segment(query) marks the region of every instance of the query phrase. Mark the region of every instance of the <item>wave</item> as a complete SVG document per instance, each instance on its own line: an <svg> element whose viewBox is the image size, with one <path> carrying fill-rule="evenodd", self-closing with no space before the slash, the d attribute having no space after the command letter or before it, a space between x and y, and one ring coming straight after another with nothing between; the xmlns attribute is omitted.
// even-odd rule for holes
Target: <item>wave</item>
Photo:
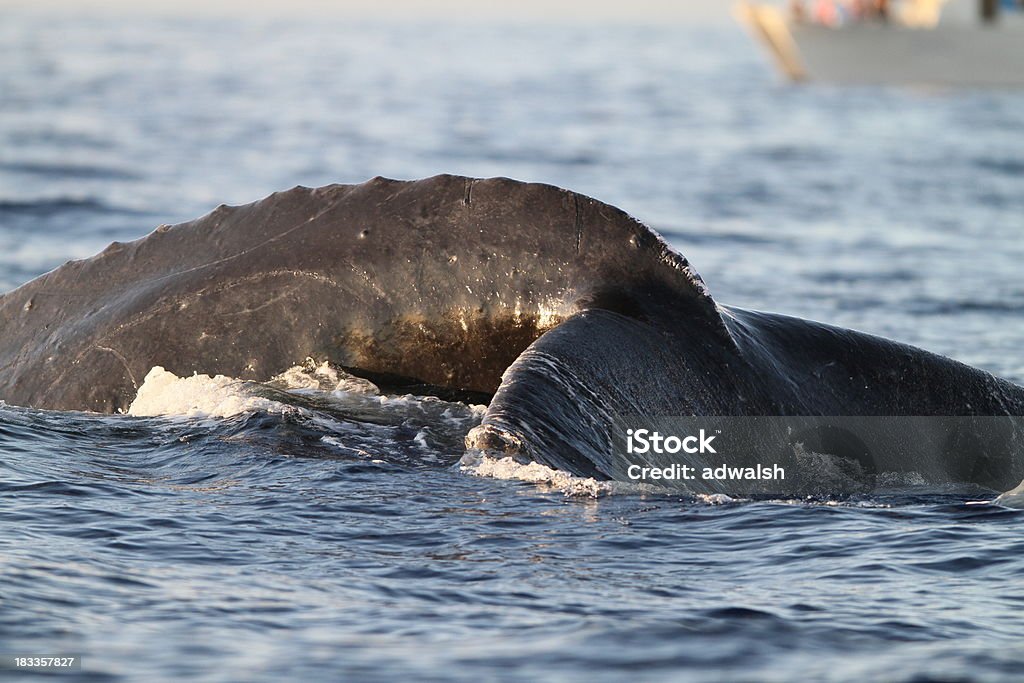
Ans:
<svg viewBox="0 0 1024 683"><path fill-rule="evenodd" d="M55 179L113 180L138 180L140 175L125 169L86 164L71 164L55 162L8 162L0 164L0 170L16 173Z"/></svg>
<svg viewBox="0 0 1024 683"><path fill-rule="evenodd" d="M486 406L447 401L433 396L382 394L373 383L325 364L306 363L289 369L264 384L220 375L178 376L158 366L150 370L127 412L130 417L179 423L204 424L216 431L229 426L236 435L252 434L254 429L269 430L285 443L298 441L302 448L295 453L313 457L349 457L398 465L421 466L454 466L462 454L465 434L481 421Z"/></svg>
<svg viewBox="0 0 1024 683"><path fill-rule="evenodd" d="M138 417L166 416L170 415L194 418L223 418L260 411L281 413L290 408L284 404L258 396L251 392L247 383L221 375L198 375L182 378L157 365L147 374L136 398L129 407L127 414Z"/></svg>
<svg viewBox="0 0 1024 683"><path fill-rule="evenodd" d="M985 157L974 159L974 166L980 169L993 172L1011 177L1015 179L1020 177L1024 172L1024 161L1014 158L1007 158L999 159Z"/></svg>
<svg viewBox="0 0 1024 683"><path fill-rule="evenodd" d="M0 199L0 215L23 215L42 218L65 213L83 213L145 215L144 211L110 204L96 198L89 197L57 196L58 197L31 199Z"/></svg>

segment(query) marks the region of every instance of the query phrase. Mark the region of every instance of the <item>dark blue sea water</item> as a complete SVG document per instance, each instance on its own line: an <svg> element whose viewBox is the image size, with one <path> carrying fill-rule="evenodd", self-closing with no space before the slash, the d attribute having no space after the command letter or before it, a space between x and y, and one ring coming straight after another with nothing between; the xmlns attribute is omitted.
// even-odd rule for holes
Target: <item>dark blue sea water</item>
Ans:
<svg viewBox="0 0 1024 683"><path fill-rule="evenodd" d="M459 468L462 435L479 419L479 409L429 399L321 392L337 409L316 416L261 409L223 418L97 416L0 407L0 653L79 654L84 669L61 676L86 680L296 680L835 681L1020 680L1024 638L1024 512L982 503L996 493L977 489L904 490L865 499L760 501L629 494L592 497L566 485L484 477ZM65 261L229 203L245 203L286 187L448 173L503 175L566 186L620 206L651 224L695 265L719 301L818 319L900 339L1024 382L1024 94L795 87L780 84L739 29L587 24L378 23L325 16L286 19L45 14L6 9L0 24L0 289L7 290Z"/></svg>

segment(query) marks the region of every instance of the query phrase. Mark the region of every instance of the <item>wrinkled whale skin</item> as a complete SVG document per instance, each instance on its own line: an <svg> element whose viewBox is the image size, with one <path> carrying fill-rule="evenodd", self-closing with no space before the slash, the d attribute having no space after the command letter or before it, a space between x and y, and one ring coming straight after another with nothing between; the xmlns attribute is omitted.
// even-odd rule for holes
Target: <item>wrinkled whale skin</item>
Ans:
<svg viewBox="0 0 1024 683"><path fill-rule="evenodd" d="M369 376L397 377L455 390L494 395L481 426L468 436L471 447L516 454L579 473L604 478L621 476L615 463L603 459L612 415L1023 415L1024 389L975 368L896 342L811 321L717 305L690 264L647 227L618 209L564 189L509 180L439 176L411 182L377 178L359 185L296 188L241 207L222 206L198 220L157 230L136 242L113 244L94 258L68 263L0 298L0 398L12 404L48 409L111 412L127 409L147 371L158 364L179 375L208 372L263 382L310 357ZM988 485L1013 486L1023 477L1016 453L979 465L951 463L949 473Z"/></svg>
<svg viewBox="0 0 1024 683"><path fill-rule="evenodd" d="M162 226L145 238L126 244L114 243L96 257L68 263L0 298L0 397L10 403L52 409L109 412L128 407L148 369L158 364L177 374L216 373L263 381L310 356L343 366L407 377L436 385L493 394L506 367L542 332L579 309L633 305L628 298L663 289L682 307L715 324L718 318L698 276L652 232L619 210L578 194L546 185L440 176L416 182L375 179L360 185L292 189L242 207L222 206L198 220L171 227Z"/></svg>

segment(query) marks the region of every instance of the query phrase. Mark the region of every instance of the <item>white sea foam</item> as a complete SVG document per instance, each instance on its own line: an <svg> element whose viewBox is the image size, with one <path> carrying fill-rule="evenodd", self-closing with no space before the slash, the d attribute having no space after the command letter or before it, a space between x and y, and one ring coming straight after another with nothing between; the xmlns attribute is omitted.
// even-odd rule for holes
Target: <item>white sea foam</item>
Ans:
<svg viewBox="0 0 1024 683"><path fill-rule="evenodd" d="M316 364L309 360L274 377L267 385L272 388L296 395L315 396L329 412L332 406L345 410L367 410L394 418L434 419L453 428L467 428L479 423L487 406L452 403L428 396L381 394L374 383L333 368L327 363ZM324 429L333 429L337 422L319 411L311 411L260 395L260 384L220 375L214 376L197 374L191 377L180 377L158 366L148 373L127 413L136 416L164 416L171 415L206 418L223 418L249 412L262 411L277 413L297 411L318 422L323 422Z"/></svg>
<svg viewBox="0 0 1024 683"><path fill-rule="evenodd" d="M379 389L373 382L355 376L333 367L327 361L317 364L312 359L308 359L305 364L292 367L271 380L271 383L291 391L311 390L315 391L369 394L380 394Z"/></svg>
<svg viewBox="0 0 1024 683"><path fill-rule="evenodd" d="M590 478L583 478L533 462L526 464L520 463L509 457L495 458L478 451L470 451L465 455L460 463L461 470L478 476L504 480L517 480L550 487L571 496L583 496L595 498L613 493L613 482L605 482Z"/></svg>
<svg viewBox="0 0 1024 683"><path fill-rule="evenodd" d="M1024 480L1017 487L1000 495L991 502L994 504L1014 508L1024 509Z"/></svg>
<svg viewBox="0 0 1024 683"><path fill-rule="evenodd" d="M542 488L562 492L567 496L596 498L613 495L663 495L667 494L680 495L679 490L642 483L607 481L581 477L534 462L523 464L510 457L495 457L483 451L472 449L465 454L460 463L461 470L472 475L503 480L520 481L535 484ZM694 502L709 505L721 505L744 502L746 500L723 494L681 493L684 497Z"/></svg>
<svg viewBox="0 0 1024 683"><path fill-rule="evenodd" d="M191 377L179 377L157 365L149 371L127 413L134 416L163 416L170 415L206 418L222 418L255 411L283 412L292 408L283 404L254 394L246 383L240 380L224 376L195 375Z"/></svg>
<svg viewBox="0 0 1024 683"><path fill-rule="evenodd" d="M600 480L590 477L583 477L546 466L536 462L522 463L510 457L495 457L482 450L472 449L465 454L460 462L461 470L472 475L503 480L516 480L534 484L562 492L568 496L591 497L595 498L608 495L655 493L665 493L667 489L646 484Z"/></svg>

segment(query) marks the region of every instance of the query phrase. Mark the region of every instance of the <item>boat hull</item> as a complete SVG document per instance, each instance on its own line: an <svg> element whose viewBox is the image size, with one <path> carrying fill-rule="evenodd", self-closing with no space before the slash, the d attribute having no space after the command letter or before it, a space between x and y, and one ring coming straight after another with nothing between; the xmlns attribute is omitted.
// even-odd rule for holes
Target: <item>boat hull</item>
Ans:
<svg viewBox="0 0 1024 683"><path fill-rule="evenodd" d="M879 23L850 24L837 28L814 24L789 21L776 8L767 6L749 7L739 15L767 48L784 74L792 80L811 80L847 84L955 87L1024 87L1024 21L1016 17L1006 17L998 23L990 25L963 23L940 24L932 28L915 28Z"/></svg>

